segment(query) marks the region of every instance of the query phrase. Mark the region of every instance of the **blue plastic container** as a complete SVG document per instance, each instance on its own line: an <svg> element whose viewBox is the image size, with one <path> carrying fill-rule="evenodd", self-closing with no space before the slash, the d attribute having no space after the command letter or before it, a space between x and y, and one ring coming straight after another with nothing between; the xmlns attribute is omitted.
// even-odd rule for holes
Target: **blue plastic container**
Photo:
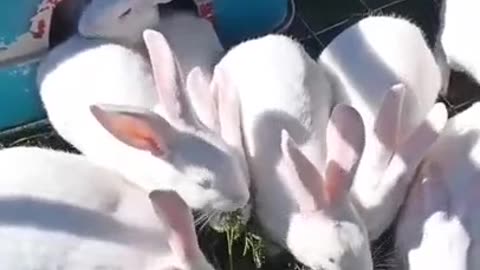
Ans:
<svg viewBox="0 0 480 270"><path fill-rule="evenodd" d="M6 67L0 69L0 130L11 128L34 121L39 120L45 117L45 113L42 106L35 81L38 63L31 63L17 64Z"/></svg>
<svg viewBox="0 0 480 270"><path fill-rule="evenodd" d="M50 19L56 0L30 0L28 1L2 1L0 11L0 130L11 128L37 120L44 118L46 114L42 108L41 103L36 85L37 61L39 55L48 49L48 39Z"/></svg>
<svg viewBox="0 0 480 270"><path fill-rule="evenodd" d="M213 3L215 15L215 24L219 37L227 48L242 41L249 38L266 34L270 32L280 32L290 24L293 18L294 12L294 4L293 0L214 0Z"/></svg>

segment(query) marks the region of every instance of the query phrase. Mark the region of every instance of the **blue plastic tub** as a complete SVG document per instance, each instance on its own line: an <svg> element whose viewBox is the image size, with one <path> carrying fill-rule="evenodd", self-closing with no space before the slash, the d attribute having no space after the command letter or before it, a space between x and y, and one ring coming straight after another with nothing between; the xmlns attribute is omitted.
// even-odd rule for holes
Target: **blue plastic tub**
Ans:
<svg viewBox="0 0 480 270"><path fill-rule="evenodd" d="M0 109L1 113L0 118L0 129L12 128L16 126L39 120L45 117L45 113L39 97L35 81L38 63L36 62L31 63L17 64L2 68L0 68Z"/></svg>
<svg viewBox="0 0 480 270"><path fill-rule="evenodd" d="M293 0L214 0L213 4L215 15L215 23L218 34L223 43L228 47L249 38L266 34L270 32L280 32L289 26L294 16L294 4Z"/></svg>
<svg viewBox="0 0 480 270"><path fill-rule="evenodd" d="M54 7L58 0L31 0L27 1L2 1L0 12L0 122L0 130L11 128L37 120L41 119L45 117L45 113L42 108L35 81L38 63L37 59L40 55L48 50L48 39L50 19Z"/></svg>

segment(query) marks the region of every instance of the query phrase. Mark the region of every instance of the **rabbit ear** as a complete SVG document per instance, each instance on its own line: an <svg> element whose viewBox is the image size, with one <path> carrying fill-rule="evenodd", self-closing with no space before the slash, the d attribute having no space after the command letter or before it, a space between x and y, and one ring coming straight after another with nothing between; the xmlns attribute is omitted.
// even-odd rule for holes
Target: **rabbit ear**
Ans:
<svg viewBox="0 0 480 270"><path fill-rule="evenodd" d="M210 80L202 71L199 67L194 67L187 76L186 85L186 89L195 111L203 124L209 128L215 131L219 129L216 104L216 96L211 93L210 88Z"/></svg>
<svg viewBox="0 0 480 270"><path fill-rule="evenodd" d="M143 31L143 36L149 55L151 63L153 75L161 107L167 115L168 120L181 124L192 125L196 125L196 119L192 111L188 98L184 92L184 81L182 77L182 73L176 59L175 55L164 36L159 32L148 29Z"/></svg>
<svg viewBox="0 0 480 270"><path fill-rule="evenodd" d="M384 183L390 182L391 184L400 179L405 179L405 181L410 181L412 177L404 177L413 175L418 166L440 134L447 122L448 113L445 106L441 103L436 103L429 113L426 118L398 148L395 154L392 158L384 174Z"/></svg>
<svg viewBox="0 0 480 270"><path fill-rule="evenodd" d="M233 83L222 69L216 66L211 86L211 91L216 97L218 113L220 128L220 132L225 140L232 145L237 146L242 146L240 110L240 101L236 90Z"/></svg>
<svg viewBox="0 0 480 270"><path fill-rule="evenodd" d="M369 157L375 158L374 164L376 164L381 168L385 168L388 166L388 162L391 158L396 149L400 124L404 98L406 91L406 86L402 84L395 85L386 93L381 106L378 112L374 127L374 132L376 136L372 139L369 145Z"/></svg>
<svg viewBox="0 0 480 270"><path fill-rule="evenodd" d="M145 150L164 158L168 155L170 145L175 137L176 130L172 127L161 117L147 110L126 106L114 105L99 104L90 106L91 112L100 124L114 136L119 140L128 145L141 150Z"/></svg>
<svg viewBox="0 0 480 270"><path fill-rule="evenodd" d="M308 212L320 209L324 203L324 199L322 177L318 170L299 149L286 130L282 130L281 137L281 148L285 163L283 164L283 172L287 174L279 178L286 183L285 185L298 204L301 212Z"/></svg>
<svg viewBox="0 0 480 270"><path fill-rule="evenodd" d="M400 146L397 151L397 155L403 160L407 168L416 168L427 152L430 148L432 144L436 141L447 122L448 114L446 107L443 103L436 103L428 114L426 118Z"/></svg>
<svg viewBox="0 0 480 270"><path fill-rule="evenodd" d="M217 104L219 124L220 126L220 133L223 139L231 146L235 149L238 155L247 179L249 179L248 170L248 166L246 162L246 157L242 134L241 113L240 101L237 90L231 80L227 75L220 67L216 67L214 73L214 77L212 80L212 89L210 90L216 98Z"/></svg>
<svg viewBox="0 0 480 270"><path fill-rule="evenodd" d="M165 191L155 190L150 193L149 196L155 211L169 226L168 242L174 254L182 261L189 262L193 261L200 256L203 256L198 243L194 225L194 220L189 208L182 198L174 191Z"/></svg>
<svg viewBox="0 0 480 270"><path fill-rule="evenodd" d="M352 184L361 155L362 155L365 143L365 134L363 121L359 113L352 107L340 104L334 108L327 127L326 137L327 143L327 165L325 175L324 189L325 199L328 203L334 203L342 199L349 191Z"/></svg>

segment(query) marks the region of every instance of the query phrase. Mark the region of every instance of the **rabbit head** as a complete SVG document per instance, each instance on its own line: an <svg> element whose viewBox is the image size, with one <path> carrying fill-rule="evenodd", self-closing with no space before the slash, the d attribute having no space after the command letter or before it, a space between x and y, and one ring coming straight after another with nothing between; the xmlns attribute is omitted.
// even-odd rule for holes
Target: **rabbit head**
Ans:
<svg viewBox="0 0 480 270"><path fill-rule="evenodd" d="M197 237L194 225L194 220L189 208L179 195L173 191L164 191L154 190L149 195L152 205L158 217L168 225L168 229L166 234L168 243L172 252L172 258L162 259L154 263L155 269L172 270L213 270L213 267L204 256L198 244Z"/></svg>
<svg viewBox="0 0 480 270"><path fill-rule="evenodd" d="M128 44L134 44L141 41L143 30L155 27L159 25L159 18L157 4L162 3L167 3L173 0L92 0L83 12L79 20L78 26L78 30L81 35L91 38L107 38L117 42Z"/></svg>
<svg viewBox="0 0 480 270"><path fill-rule="evenodd" d="M191 208L226 211L233 211L246 205L250 195L241 164L236 160L234 148L228 144L215 132L202 123L190 103L175 56L166 40L162 34L153 30L145 30L144 35L145 42L151 59L153 73L159 99L158 105L152 110L121 105L96 104L91 106L91 110L96 119L115 137L126 145L143 151L145 155L142 166L150 171L152 181L166 181L167 176L165 171L158 169L167 164L177 176L171 184ZM203 110L212 110L209 103L197 102ZM201 115L215 115L209 112Z"/></svg>
<svg viewBox="0 0 480 270"><path fill-rule="evenodd" d="M422 159L433 144L437 139L447 120L447 112L445 106L441 103L435 104L423 121L403 140L399 140L399 128L402 118L402 105L407 87L401 83L393 86L386 93L374 123L372 136L368 138L365 153L362 157L356 177L364 179L373 179L370 185L364 180L355 183L354 188L357 207L368 228L370 239L377 239L388 227L394 219L398 210L403 202L415 172Z"/></svg>
<svg viewBox="0 0 480 270"><path fill-rule="evenodd" d="M298 212L292 214L286 240L288 248L299 261L316 270L363 269L373 269L367 232L351 201L349 193L352 182L364 145L364 127L361 117L355 109L346 105L336 105L327 126L327 160L325 173L322 175L318 170L299 149L286 131L282 132L281 150L288 167L287 176L282 178L298 205Z"/></svg>

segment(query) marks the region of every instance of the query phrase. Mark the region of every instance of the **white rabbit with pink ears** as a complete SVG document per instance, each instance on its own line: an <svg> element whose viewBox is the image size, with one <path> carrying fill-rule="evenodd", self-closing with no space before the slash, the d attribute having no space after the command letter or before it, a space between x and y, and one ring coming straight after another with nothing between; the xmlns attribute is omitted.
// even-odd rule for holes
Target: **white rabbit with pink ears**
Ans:
<svg viewBox="0 0 480 270"><path fill-rule="evenodd" d="M244 176L245 170L237 158L235 147L229 145L213 130L200 121L198 111L202 110L202 115L213 116L213 102L196 101L194 109L185 88L185 82L175 54L162 34L153 30L142 31L140 26L136 30L142 32L151 62L147 62L140 51L130 48L136 44L137 35L125 37L125 43L119 39L119 43L93 38L84 38L78 35L58 46L43 60L39 68L38 80L41 97L49 119L56 131L67 141L92 160L122 173L126 178L148 191L156 189L174 189L191 208L204 210L211 214L236 210L245 206L249 198L248 183ZM123 16L141 16L133 10Z"/></svg>
<svg viewBox="0 0 480 270"><path fill-rule="evenodd" d="M133 185L120 174L89 161L85 156L35 147L14 147L0 150L0 167L2 174L0 185L0 235L2 242L0 249L0 259L3 268L11 270L52 269L80 270L111 269L165 270L169 269L184 270L214 270L212 266L204 256L199 247L190 210L176 192L155 190L149 193ZM22 169L26 165L28 170Z"/></svg>
<svg viewBox="0 0 480 270"><path fill-rule="evenodd" d="M370 240L377 239L393 222L404 200L413 175L420 161L437 138L447 119L447 113L444 104L434 104L442 85L441 73L432 52L428 47L421 31L418 27L405 19L386 16L372 16L363 19L343 31L327 46L318 59L319 64L326 69L332 80L337 102L349 104L359 111L365 123L366 145L353 183L352 192L356 206L368 229Z"/></svg>
<svg viewBox="0 0 480 270"><path fill-rule="evenodd" d="M399 217L396 235L396 245L400 257L406 265L406 269L414 270L429 268L463 270L480 268L480 263L478 241L480 241L480 217L478 213L479 198L478 193L480 185L479 173L480 167L480 150L479 146L480 132L480 126L478 122L478 116L480 112L480 103L476 102L471 107L449 119L447 125L439 138L423 161L415 179L411 190Z"/></svg>
<svg viewBox="0 0 480 270"><path fill-rule="evenodd" d="M225 128L230 140L240 145L244 142L245 156L249 166L252 183L253 206L261 225L273 241L288 249L302 263L316 270L335 269L356 270L373 268L366 228L353 205L349 193L351 184L364 143L364 137L362 120L357 112L349 106L341 105L333 109L330 86L321 67L310 58L299 43L283 35L271 34L266 36L248 40L232 48L216 66L211 83L211 92L221 100L219 107L233 115L240 123L235 130L224 114L220 114L218 123L221 130Z"/></svg>

